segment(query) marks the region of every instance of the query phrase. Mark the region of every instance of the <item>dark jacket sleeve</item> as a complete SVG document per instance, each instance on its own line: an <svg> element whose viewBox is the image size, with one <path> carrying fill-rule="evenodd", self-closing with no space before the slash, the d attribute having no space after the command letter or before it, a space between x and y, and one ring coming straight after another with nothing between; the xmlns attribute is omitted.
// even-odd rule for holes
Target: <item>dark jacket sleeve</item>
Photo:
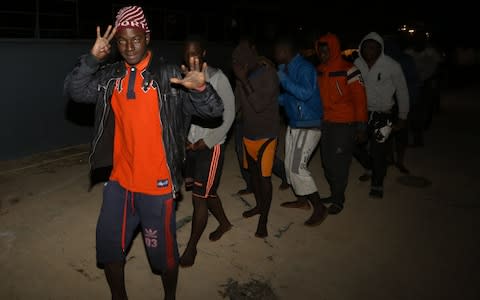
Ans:
<svg viewBox="0 0 480 300"><path fill-rule="evenodd" d="M210 83L206 83L206 88L201 92L190 90L184 94L191 100L185 102L184 109L187 114L194 115L205 119L222 117L224 109L223 103L221 99Z"/></svg>
<svg viewBox="0 0 480 300"><path fill-rule="evenodd" d="M253 92L246 96L246 100L256 113L261 113L266 110L271 108L271 99L275 99L278 98L279 92L279 81L276 73L273 68L269 66L265 66L264 73L256 77L256 80L251 80L250 82L253 87Z"/></svg>
<svg viewBox="0 0 480 300"><path fill-rule="evenodd" d="M77 64L71 72L66 77L64 81L64 94L76 102L91 103L97 102L98 88L100 75L98 71L101 63L95 59L90 53L85 55L81 56Z"/></svg>

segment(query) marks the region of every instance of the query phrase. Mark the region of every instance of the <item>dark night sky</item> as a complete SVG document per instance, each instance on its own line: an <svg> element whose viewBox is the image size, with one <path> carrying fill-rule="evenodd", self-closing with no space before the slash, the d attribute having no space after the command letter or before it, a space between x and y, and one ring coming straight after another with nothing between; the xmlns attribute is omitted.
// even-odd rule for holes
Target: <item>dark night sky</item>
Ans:
<svg viewBox="0 0 480 300"><path fill-rule="evenodd" d="M302 0L276 1L267 0L259 1L236 1L226 2L220 5L216 2L210 1L205 2L197 1L129 1L91 1L79 0L81 23L90 27L93 23L106 24L112 21L114 14L112 7L135 4L147 7L168 7L195 12L201 9L205 11L217 12L224 14L231 14L233 6L240 7L246 7L250 6L255 9L244 9L244 11L254 11L269 12L276 15L280 15L278 22L283 23L291 22L293 27L299 23L309 24L317 28L321 31L331 31L341 34L347 34L357 32L366 33L370 31L387 32L394 30L400 25L404 23L424 22L428 30L433 32L445 42L457 43L461 41L469 43L477 42L473 40L476 20L472 6L465 0L450 1L448 6L442 5L439 1L433 2L407 0L399 1L354 1L350 0L323 2L315 2ZM24 10L31 11L35 9L35 0L9 2L3 1L0 5L0 11L11 10ZM73 1L55 0L40 0L41 11L46 12L56 11L63 6L73 5ZM3 22L10 22L4 18ZM312 3L319 7L314 8Z"/></svg>

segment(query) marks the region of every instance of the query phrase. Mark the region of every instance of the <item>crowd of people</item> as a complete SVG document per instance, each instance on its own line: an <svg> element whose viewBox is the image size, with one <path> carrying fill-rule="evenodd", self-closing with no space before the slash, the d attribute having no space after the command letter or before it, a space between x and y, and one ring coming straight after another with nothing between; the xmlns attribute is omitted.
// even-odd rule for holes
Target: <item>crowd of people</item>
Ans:
<svg viewBox="0 0 480 300"><path fill-rule="evenodd" d="M423 144L422 132L429 121L427 95L432 95L431 69L422 73L421 65L426 59L420 48L413 49L411 56L398 50L393 43L374 32L369 33L359 42L359 56L351 63L342 57L340 39L330 32L318 38L315 48L319 64L315 66L301 55L294 38L280 37L273 46L273 62L260 54L253 39L243 37L232 52L232 68L235 79L232 83L221 69L207 64L207 43L201 36L190 36L184 43L184 65L178 66L164 62L158 54L149 49L150 31L142 7L128 6L119 10L114 25L108 27L104 33L97 26L97 38L89 53L83 55L65 80L65 91L74 101L96 103L95 131L89 159L91 170L113 166L103 189L103 201L97 224L96 235L97 263L103 268L113 299L127 299L124 276L125 258L137 228L141 228L149 261L153 272L161 276L166 299L175 299L179 266L186 267L194 265L199 241L206 227L209 211L219 223L217 228L209 234L210 241L217 241L233 227L224 209L217 191L220 182L228 133L234 130L236 152L245 186L238 194L253 194L257 205L241 214L246 218L259 217L255 237L264 238L268 236L268 218L272 200L272 173L282 179L281 190L291 189L297 198L292 201L281 203L282 207L312 210L304 225L317 227L330 215L339 214L344 208L351 162L355 157L366 170L361 180L371 180L370 197L382 198L384 194L384 181L392 152L396 164L402 172L407 172L404 162L409 130L413 129L416 147ZM184 186L191 193L193 210L190 238L183 253L179 254L176 237L175 202ZM320 192L309 169L309 162L316 147L320 147L324 174L331 190ZM113 63L107 62L112 49L114 43L123 59ZM278 152L279 138L286 140L283 160ZM282 125L281 110L286 117L286 130Z"/></svg>

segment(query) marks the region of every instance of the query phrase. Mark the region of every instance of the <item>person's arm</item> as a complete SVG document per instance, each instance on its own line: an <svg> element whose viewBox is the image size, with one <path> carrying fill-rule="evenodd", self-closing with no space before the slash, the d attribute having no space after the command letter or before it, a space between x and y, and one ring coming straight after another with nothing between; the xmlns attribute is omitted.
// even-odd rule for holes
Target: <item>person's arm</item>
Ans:
<svg viewBox="0 0 480 300"><path fill-rule="evenodd" d="M353 106L354 120L356 125L356 129L355 140L359 143L364 143L368 139L367 134L367 124L368 118L367 105L367 101L365 88L361 74L360 70L355 66L354 66L347 71L347 86L349 90L350 98Z"/></svg>
<svg viewBox="0 0 480 300"><path fill-rule="evenodd" d="M224 108L223 117L223 121L222 125L210 131L208 135L204 137L204 141L207 147L211 148L222 141L225 137L230 129L235 117L235 98L230 84L226 76L222 72L216 76L219 76L216 89L217 93L223 101Z"/></svg>
<svg viewBox="0 0 480 300"><path fill-rule="evenodd" d="M185 102L184 109L184 113L188 114L195 115L201 118L214 118L221 117L224 109L223 104L221 99L210 83L206 82L205 77L205 71L207 67L206 63L200 66L198 58L191 57L189 63L189 68L187 69L183 66L185 76L182 78L180 70L176 70L174 76L169 80L173 84L181 85L189 91L186 93L182 93L182 95L188 95L189 104Z"/></svg>
<svg viewBox="0 0 480 300"><path fill-rule="evenodd" d="M110 53L111 47L110 42L113 38L116 32L115 28L109 25L103 37L100 33L100 27L97 26L97 38L89 54L81 56L79 61L72 71L67 75L64 81L64 93L76 102L81 102L92 103L96 102L98 92L99 76L98 72L101 62L107 58Z"/></svg>
<svg viewBox="0 0 480 300"><path fill-rule="evenodd" d="M239 101L238 100L240 94L240 90L238 88L240 84L240 83L237 79L235 82L235 86L234 95L235 99L237 99L235 102L235 110L237 117L238 118L241 114L242 109L241 108L241 102Z"/></svg>
<svg viewBox="0 0 480 300"><path fill-rule="evenodd" d="M231 66L237 80L237 88L240 88L245 95L246 102L252 107L255 112L259 113L264 111L270 107L269 99L276 98L278 93L278 89L279 85L275 70L267 64L261 64L261 70L257 70L256 72L262 72L255 75L255 77L251 79L248 75L248 68L246 64L235 63Z"/></svg>
<svg viewBox="0 0 480 300"><path fill-rule="evenodd" d="M247 97L246 99L255 112L260 113L270 108L271 104L270 100L278 98L279 88L279 84L278 79L275 72L271 67L265 67L264 73L258 76L252 91Z"/></svg>
<svg viewBox="0 0 480 300"><path fill-rule="evenodd" d="M190 90L188 93L188 99L189 99L193 109L189 110L188 113L205 119L221 117L223 114L224 106L220 97L210 83L206 83L204 88L202 91Z"/></svg>
<svg viewBox="0 0 480 300"><path fill-rule="evenodd" d="M399 111L398 116L399 119L405 121L407 118L409 111L409 96L407 84L402 70L399 64L394 64L393 67L392 77L392 81L395 87L395 92L398 104Z"/></svg>
<svg viewBox="0 0 480 300"><path fill-rule="evenodd" d="M409 100L410 104L415 104L418 94L419 79L416 66L415 60L409 55L405 54L406 56L406 68L404 73L407 84L409 95Z"/></svg>
<svg viewBox="0 0 480 300"><path fill-rule="evenodd" d="M279 94L278 98L278 102L280 106L284 106L285 100L285 95L286 94L282 93L280 94Z"/></svg>
<svg viewBox="0 0 480 300"><path fill-rule="evenodd" d="M355 66L347 71L347 85L349 89L350 94L352 103L354 108L354 121L360 123L366 124L368 118L367 107L367 101L365 88L361 74L360 70Z"/></svg>
<svg viewBox="0 0 480 300"><path fill-rule="evenodd" d="M310 99L315 91L316 91L317 77L316 71L313 66L304 65L298 71L300 75L298 79L294 81L284 70L279 70L277 74L280 82L283 88L288 92L293 95L297 98L302 101L306 101Z"/></svg>

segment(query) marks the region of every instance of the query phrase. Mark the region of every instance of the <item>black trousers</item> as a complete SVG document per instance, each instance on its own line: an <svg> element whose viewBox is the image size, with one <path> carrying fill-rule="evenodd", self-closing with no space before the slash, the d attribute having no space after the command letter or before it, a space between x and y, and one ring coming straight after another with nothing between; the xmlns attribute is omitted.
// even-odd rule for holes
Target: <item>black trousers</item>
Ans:
<svg viewBox="0 0 480 300"><path fill-rule="evenodd" d="M353 155L364 168L372 171L371 186L379 188L383 187L383 183L387 170L387 155L391 146L389 139L381 143L378 142L375 135L375 129L379 128L384 126L385 122L393 120L391 114L374 112L369 112L369 121L367 129L367 133L369 137L368 142L364 144L358 144L355 146Z"/></svg>
<svg viewBox="0 0 480 300"><path fill-rule="evenodd" d="M324 122L322 127L321 148L322 158L325 175L330 187L331 193L332 203L342 206L345 201L345 191L348 183L348 179L354 146L354 141L356 129L356 125L349 123L338 123Z"/></svg>

